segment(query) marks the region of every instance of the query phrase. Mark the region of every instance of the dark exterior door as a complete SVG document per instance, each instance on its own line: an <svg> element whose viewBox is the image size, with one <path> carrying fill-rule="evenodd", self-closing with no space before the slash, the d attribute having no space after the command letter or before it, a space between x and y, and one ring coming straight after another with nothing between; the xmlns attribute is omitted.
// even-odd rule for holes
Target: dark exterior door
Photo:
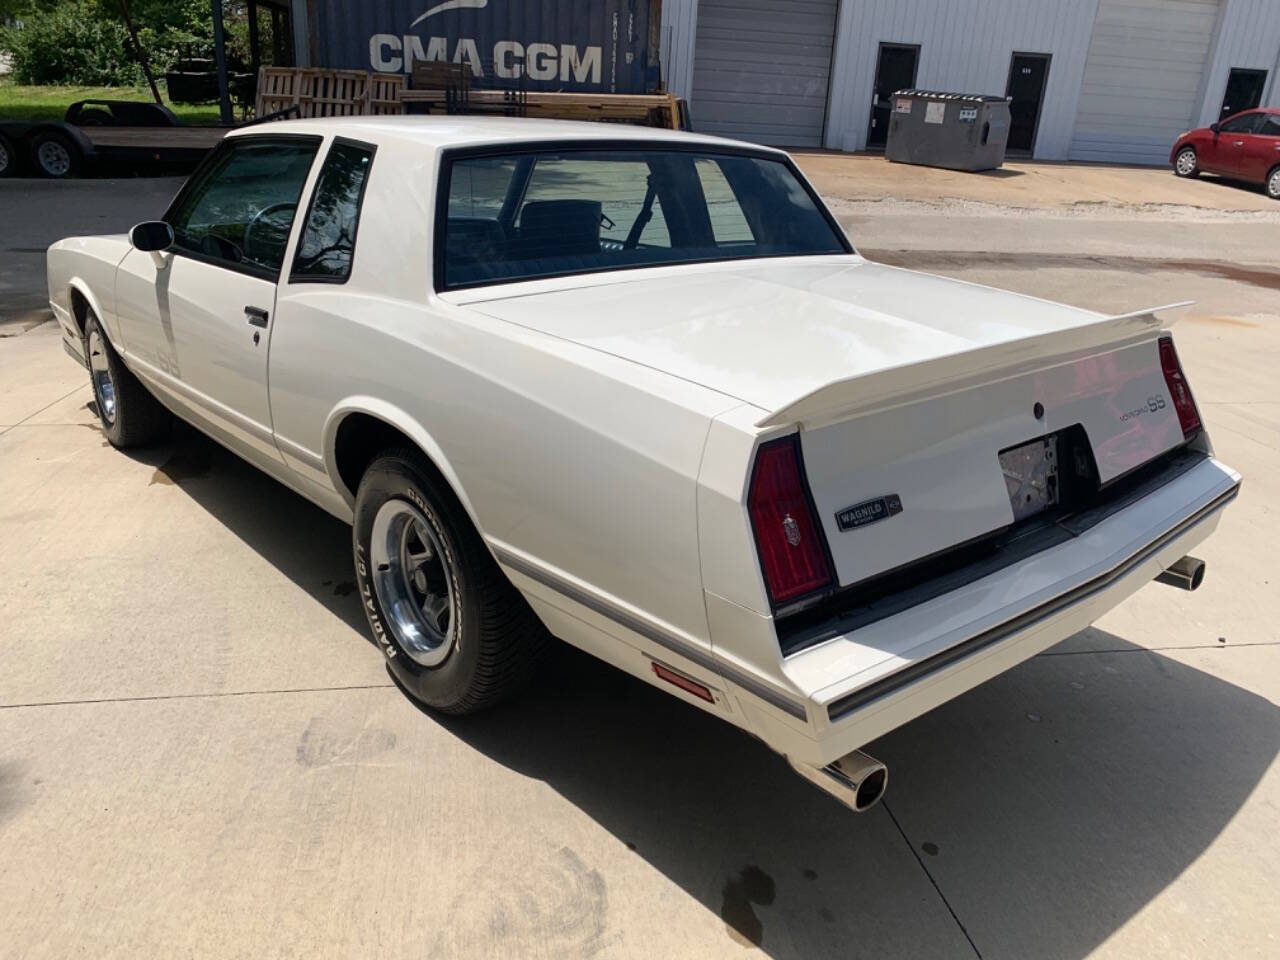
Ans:
<svg viewBox="0 0 1280 960"><path fill-rule="evenodd" d="M914 87L920 46L880 43L867 142L868 149L885 149L891 112L891 100L893 92Z"/></svg>
<svg viewBox="0 0 1280 960"><path fill-rule="evenodd" d="M1219 117L1219 121L1239 112L1259 107L1268 71L1234 68L1230 70Z"/></svg>
<svg viewBox="0 0 1280 960"><path fill-rule="evenodd" d="M1039 116L1050 63L1050 56L1046 54L1013 53L1012 57L1006 92L1010 100L1011 124L1006 151L1029 154L1033 151Z"/></svg>

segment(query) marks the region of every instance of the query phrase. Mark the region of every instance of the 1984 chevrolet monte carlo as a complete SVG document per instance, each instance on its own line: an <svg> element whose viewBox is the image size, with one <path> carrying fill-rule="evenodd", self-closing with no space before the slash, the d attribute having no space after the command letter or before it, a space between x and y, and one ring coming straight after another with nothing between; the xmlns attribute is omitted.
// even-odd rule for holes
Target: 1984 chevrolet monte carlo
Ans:
<svg viewBox="0 0 1280 960"><path fill-rule="evenodd" d="M1170 337L1152 311L1113 317L864 261L785 153L710 137L555 121L426 117L288 121L232 132L182 189L161 221L141 223L129 235L65 239L48 250L49 295L69 352L88 367L104 431L118 448L156 441L176 414L353 527L354 565L369 624L397 679L412 696L441 712L472 712L514 691L552 634L760 737L807 777L856 810L878 800L888 773L859 747L1074 633L1154 578L1194 589L1204 565L1186 554L1214 529L1241 478L1215 459Z"/></svg>

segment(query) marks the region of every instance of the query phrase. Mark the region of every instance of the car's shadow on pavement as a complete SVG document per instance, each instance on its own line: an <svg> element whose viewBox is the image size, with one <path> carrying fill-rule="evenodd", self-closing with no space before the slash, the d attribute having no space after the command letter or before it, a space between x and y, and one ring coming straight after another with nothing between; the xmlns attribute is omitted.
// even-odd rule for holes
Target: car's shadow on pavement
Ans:
<svg viewBox="0 0 1280 960"><path fill-rule="evenodd" d="M887 801L864 815L853 814L792 773L782 759L741 731L577 651L557 643L528 691L509 704L470 718L423 714L496 763L544 782L624 843L630 856L640 857L723 920L725 937L776 958L974 956L953 912L983 958L1084 957L1127 922L1197 859L1239 811L1280 750L1280 710L1265 699L1177 660L1093 629L1076 641L1032 660L868 746L891 770ZM367 638L357 597L335 593L329 583L350 565L348 528L191 430L180 430L173 445L138 457L183 489L265 559Z"/></svg>
<svg viewBox="0 0 1280 960"><path fill-rule="evenodd" d="M926 869L984 957L1085 957L1197 859L1244 803L1280 749L1280 711L1265 699L1189 666L1093 630L1094 645L1115 652L1043 655L867 746L892 772L884 805L856 816L800 779L772 751L731 727L580 653L563 648L532 691L503 709L479 717L436 720L491 758L550 785L774 958L932 956L938 941L925 940L926 918L946 909L918 869ZM768 895L751 901L752 881Z"/></svg>
<svg viewBox="0 0 1280 960"><path fill-rule="evenodd" d="M171 441L162 445L120 452L155 469L149 483L177 486L221 522L242 541L359 634L368 638L367 622L356 592L351 554L351 528L189 426L176 421Z"/></svg>

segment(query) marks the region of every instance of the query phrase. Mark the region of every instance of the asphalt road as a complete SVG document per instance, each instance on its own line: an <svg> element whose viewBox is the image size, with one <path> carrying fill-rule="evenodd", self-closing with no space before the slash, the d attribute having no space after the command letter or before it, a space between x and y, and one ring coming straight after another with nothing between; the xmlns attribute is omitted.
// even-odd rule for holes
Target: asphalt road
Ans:
<svg viewBox="0 0 1280 960"><path fill-rule="evenodd" d="M0 180L0 336L17 334L48 318L48 296L44 278L46 251L51 243L68 236L123 232L140 221L161 217L184 180L179 177L56 181L20 178Z"/></svg>
<svg viewBox="0 0 1280 960"><path fill-rule="evenodd" d="M1280 649L1276 503L1280 501L1280 310L1277 244L1250 246L1217 217L1114 212L1085 229L1059 209L1013 214L941 199L924 211L907 203L841 213L857 244L884 259L1115 312L1197 298L1176 329L1183 362L1220 456L1245 474L1245 489L1203 551L1209 576L1195 595L1152 584L1090 629L869 746L892 770L886 802L859 817L790 774L784 762L748 737L584 656L561 650L525 698L476 719L441 719L414 708L388 680L352 590L348 529L189 430L167 445L131 457L108 448L94 422L85 372L62 354L52 324L0 340L0 879L0 956L417 957L983 957L1275 957L1280 930L1280 773ZM48 185L29 197L0 183L0 221L8 250L37 249L69 230L120 230L162 208L175 184L135 181ZM44 288L40 262L14 269L6 252L0 313Z"/></svg>

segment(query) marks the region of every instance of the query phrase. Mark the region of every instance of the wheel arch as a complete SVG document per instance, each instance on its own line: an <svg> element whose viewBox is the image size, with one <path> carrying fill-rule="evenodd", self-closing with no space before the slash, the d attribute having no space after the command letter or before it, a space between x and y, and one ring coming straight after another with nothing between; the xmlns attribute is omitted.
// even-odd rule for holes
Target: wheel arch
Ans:
<svg viewBox="0 0 1280 960"><path fill-rule="evenodd" d="M67 297L68 307L82 339L84 338L88 315L91 311L97 318L104 331L109 337L111 331L107 331L103 312L97 299L86 282L77 275L69 280L67 286Z"/></svg>
<svg viewBox="0 0 1280 960"><path fill-rule="evenodd" d="M391 404L373 397L359 396L346 399L333 410L326 421L323 433L324 465L335 489L350 507L354 508L356 490L364 471L380 451L397 446L409 446L422 454L426 466L431 469L455 496L488 547L476 512L447 456L429 432L406 412Z"/></svg>

